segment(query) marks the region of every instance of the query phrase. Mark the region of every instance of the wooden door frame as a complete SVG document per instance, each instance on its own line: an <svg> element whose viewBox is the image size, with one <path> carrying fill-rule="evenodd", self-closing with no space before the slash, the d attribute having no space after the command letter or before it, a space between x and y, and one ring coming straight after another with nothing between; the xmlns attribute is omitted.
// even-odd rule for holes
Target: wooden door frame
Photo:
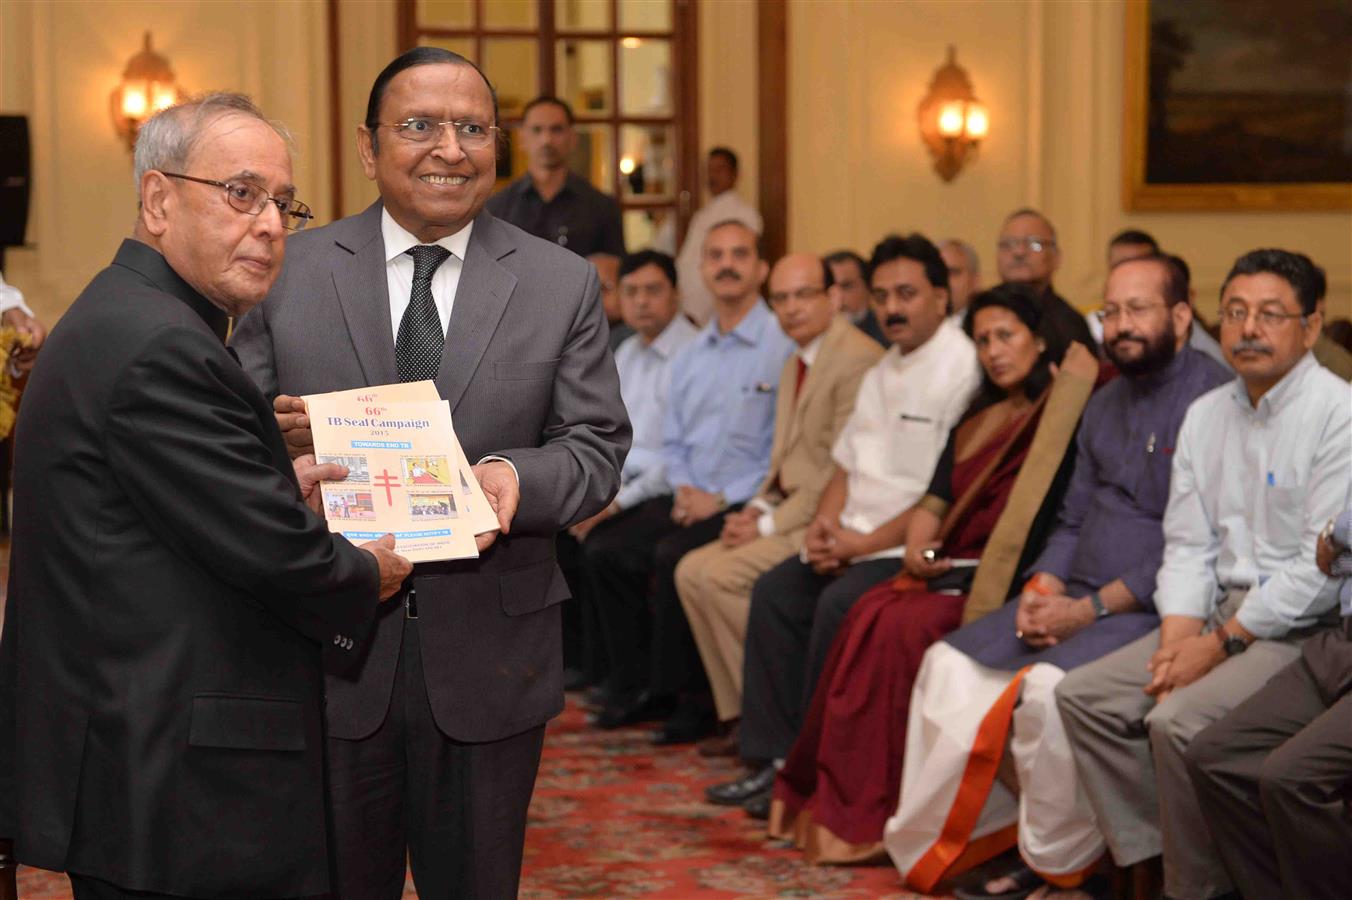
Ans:
<svg viewBox="0 0 1352 900"><path fill-rule="evenodd" d="M762 243L764 258L769 261L777 260L786 253L788 197L787 160L788 147L787 80L788 8L786 0L758 0L757 13L758 156L759 205L764 224Z"/></svg>

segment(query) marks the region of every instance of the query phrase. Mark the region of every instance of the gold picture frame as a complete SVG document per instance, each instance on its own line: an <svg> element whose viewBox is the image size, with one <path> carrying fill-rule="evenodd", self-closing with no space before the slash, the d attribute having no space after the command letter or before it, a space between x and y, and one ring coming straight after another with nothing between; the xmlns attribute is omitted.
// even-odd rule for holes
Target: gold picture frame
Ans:
<svg viewBox="0 0 1352 900"><path fill-rule="evenodd" d="M1244 211L1352 210L1352 182L1268 183L1154 183L1147 182L1147 150L1151 117L1149 90L1151 38L1151 0L1129 0L1126 7L1122 200L1126 211Z"/></svg>

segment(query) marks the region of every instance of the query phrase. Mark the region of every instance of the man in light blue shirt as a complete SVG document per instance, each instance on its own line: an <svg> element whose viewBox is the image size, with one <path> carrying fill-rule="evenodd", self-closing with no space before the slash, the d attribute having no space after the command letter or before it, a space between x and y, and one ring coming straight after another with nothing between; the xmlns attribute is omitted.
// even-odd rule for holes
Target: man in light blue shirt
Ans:
<svg viewBox="0 0 1352 900"><path fill-rule="evenodd" d="M592 517L576 525L558 539L559 558L576 602L565 613L565 684L570 690L602 681L607 669L600 623L590 591L590 576L585 573L585 554L588 549L600 551L626 528L622 514L651 499L670 496L661 451L671 363L678 351L696 337L697 329L681 314L673 257L651 249L631 254L616 263L618 285L616 291L623 322L631 334L616 348L615 357L623 399L633 430L634 442L622 468L620 490L610 505Z"/></svg>
<svg viewBox="0 0 1352 900"><path fill-rule="evenodd" d="M620 265L619 288L621 311L625 324L635 331L616 349L615 358L620 379L622 396L634 433L634 442L623 466L621 488L609 507L570 530L580 540L601 523L645 501L672 493L666 479L662 449L672 360L699 332L679 311L675 266L671 256L651 249L626 256Z"/></svg>
<svg viewBox="0 0 1352 900"><path fill-rule="evenodd" d="M705 695L704 702L686 704L675 724L692 723L673 737L693 739L712 729L714 721L701 664L675 588L674 568L684 553L718 538L726 514L741 507L756 492L768 469L780 372L793 347L758 294L769 268L760 257L757 233L739 221L715 224L703 239L702 275L716 302L713 319L673 360L660 457L672 493L643 500L607 530L604 544L586 546L587 564L611 662L609 696L597 722L603 727L616 727L667 712L678 695ZM661 743L674 735L659 733Z"/></svg>
<svg viewBox="0 0 1352 900"><path fill-rule="evenodd" d="M1164 858L1164 893L1179 900L1206 900L1235 889L1215 849L1184 764L1193 737L1248 698L1299 656L1305 640L1336 616L1336 585L1315 564L1316 537L1327 521L1348 505L1352 464L1352 415L1347 384L1318 365L1310 351L1323 324L1316 306L1324 275L1306 256L1279 250L1256 250L1238 259L1226 280L1221 294L1221 345L1238 378L1203 395L1189 407L1179 433L1163 527L1165 547L1154 596L1161 628L1070 674L1056 688L1057 701L1085 792L1116 863L1125 867L1159 854Z"/></svg>

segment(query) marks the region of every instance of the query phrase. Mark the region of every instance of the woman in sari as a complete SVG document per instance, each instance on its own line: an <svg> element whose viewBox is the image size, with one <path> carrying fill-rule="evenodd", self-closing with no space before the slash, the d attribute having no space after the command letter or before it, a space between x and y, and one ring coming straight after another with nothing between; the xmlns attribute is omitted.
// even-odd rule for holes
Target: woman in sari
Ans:
<svg viewBox="0 0 1352 900"><path fill-rule="evenodd" d="M1008 598L1022 561L1031 560L1050 527L1069 473L1074 430L1097 376L1097 362L1084 346L1050 347L1037 334L1040 317L1036 298L1023 286L1005 283L972 299L964 327L976 344L985 377L981 391L950 436L925 497L916 505L909 523L902 575L874 587L857 602L840 628L801 731L775 783L769 826L771 836L793 840L813 863L850 863L886 858L881 841L886 820L894 810L900 782L907 715L912 686L926 648L963 623L996 608Z"/></svg>

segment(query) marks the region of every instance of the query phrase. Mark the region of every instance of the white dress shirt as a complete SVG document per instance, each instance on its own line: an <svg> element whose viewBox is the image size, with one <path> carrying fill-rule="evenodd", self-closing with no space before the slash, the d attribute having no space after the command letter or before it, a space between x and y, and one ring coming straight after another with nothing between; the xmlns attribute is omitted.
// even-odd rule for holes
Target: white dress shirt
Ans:
<svg viewBox="0 0 1352 900"><path fill-rule="evenodd" d="M381 218L392 329L392 334L397 342L402 317L410 300L415 266L413 257L406 252L421 242L396 222L387 210L383 208ZM473 225L472 221L459 231L434 242L452 253L434 272L431 282L431 292L438 311L443 333L447 330Z"/></svg>
<svg viewBox="0 0 1352 900"><path fill-rule="evenodd" d="M1315 564L1316 537L1328 521L1348 507L1352 480L1352 387L1320 366L1309 352L1254 408L1240 379L1212 390L1192 403L1181 426L1164 521L1165 548L1154 597L1159 614L1208 619L1226 589L1251 587L1236 616L1240 624L1259 638L1280 638L1290 630L1314 624L1336 604L1336 581L1323 576Z"/></svg>
<svg viewBox="0 0 1352 900"><path fill-rule="evenodd" d="M12 308L21 309L28 317L33 317L33 313L25 303L22 293L16 288L9 285L4 281L3 276L0 276L0 315Z"/></svg>
<svg viewBox="0 0 1352 900"><path fill-rule="evenodd" d="M842 526L867 535L915 504L925 493L950 432L962 416L981 381L975 346L962 331L944 322L927 342L904 356L894 344L863 377L854 411L837 439L831 455L847 476L847 499L839 520ZM899 557L905 554L902 544L859 559Z"/></svg>
<svg viewBox="0 0 1352 900"><path fill-rule="evenodd" d="M638 333L625 339L614 353L622 398L630 419L633 434L631 448L624 462L621 474L621 486L614 501L618 509L627 509L654 497L670 494L662 454L664 421L670 382L670 364L676 353L698 335L698 331L684 316L677 314L663 331L648 345Z"/></svg>
<svg viewBox="0 0 1352 900"><path fill-rule="evenodd" d="M394 220L387 209L382 209L381 224L386 263L387 283L393 336L397 344L400 323L410 301L415 265L413 258L406 251L422 243ZM433 272L430 288L439 316L443 335L447 332L473 224L472 220L464 228L435 242L449 251L451 255ZM477 464L493 461L505 462L511 467L519 485L520 479L515 465L509 458L489 455L482 458Z"/></svg>
<svg viewBox="0 0 1352 900"><path fill-rule="evenodd" d="M712 227L726 221L733 220L743 222L758 234L762 234L763 222L760 213L731 189L714 197L691 217L684 240L676 260L678 283L683 310L702 326L707 323L713 311L714 301L703 281L700 263L705 236Z"/></svg>

